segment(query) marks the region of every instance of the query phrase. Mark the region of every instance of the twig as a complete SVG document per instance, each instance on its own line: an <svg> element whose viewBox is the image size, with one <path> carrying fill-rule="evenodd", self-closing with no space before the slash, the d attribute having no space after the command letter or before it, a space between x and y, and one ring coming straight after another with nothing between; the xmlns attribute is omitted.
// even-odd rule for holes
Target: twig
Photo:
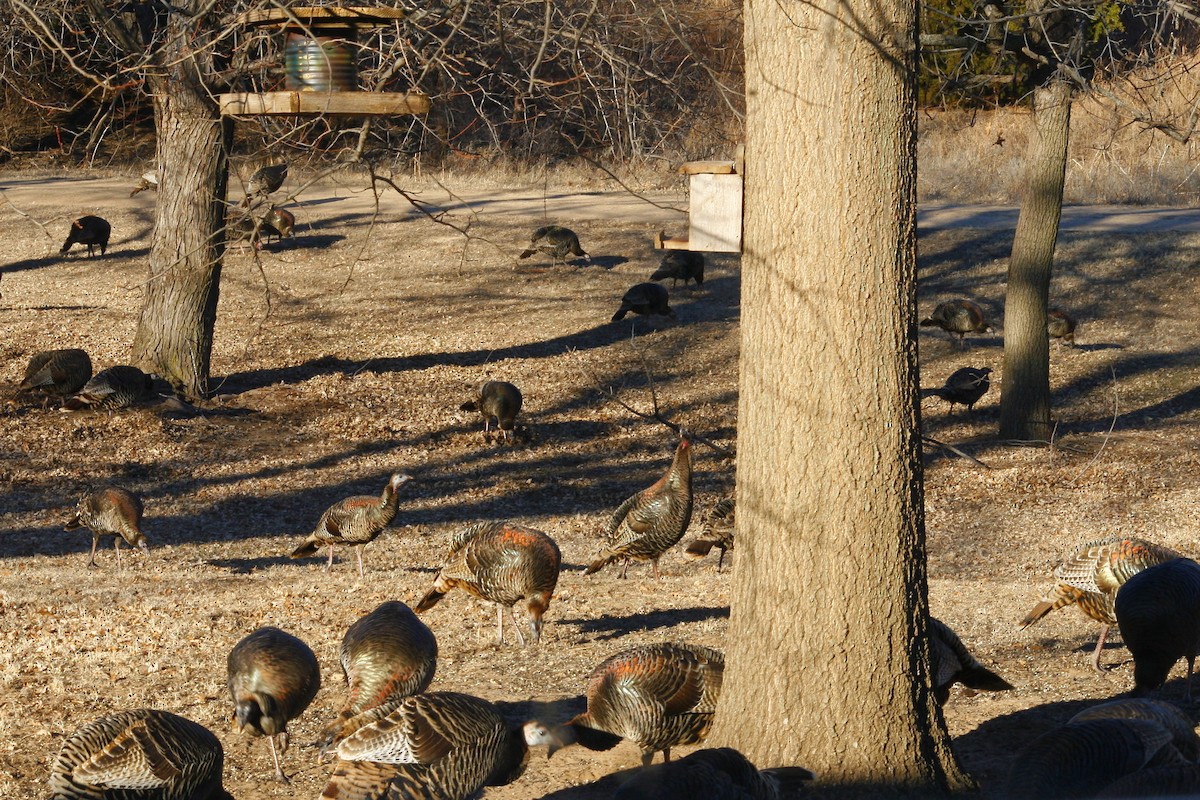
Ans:
<svg viewBox="0 0 1200 800"><path fill-rule="evenodd" d="M1110 366L1110 373L1112 377L1113 395L1113 406L1114 404L1113 416L1109 428L1106 432L1101 446L1094 455L1087 463L1083 465L1069 485L1072 486L1076 485L1083 475L1096 461L1104 451L1113 433L1119 414L1119 399L1115 372L1115 368Z"/></svg>
<svg viewBox="0 0 1200 800"><path fill-rule="evenodd" d="M978 466L988 469L992 468L987 464L951 444L946 443L926 435L922 435L922 441L929 444L939 447L973 463Z"/></svg>

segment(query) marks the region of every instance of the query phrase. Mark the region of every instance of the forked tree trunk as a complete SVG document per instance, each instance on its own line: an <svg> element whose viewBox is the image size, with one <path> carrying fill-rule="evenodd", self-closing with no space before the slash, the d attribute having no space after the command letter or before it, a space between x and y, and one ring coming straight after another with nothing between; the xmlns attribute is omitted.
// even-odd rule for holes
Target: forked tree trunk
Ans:
<svg viewBox="0 0 1200 800"><path fill-rule="evenodd" d="M1034 113L1037 133L1032 155L1026 169L1026 193L1023 198L1011 254L1005 303L1004 326L1004 362L1000 416L1000 437L1008 439L1046 441L1051 437L1048 334L1045 326L1054 253L1060 223L1068 148L1073 85L1065 79L1055 77L1048 85L1035 90Z"/></svg>
<svg viewBox="0 0 1200 800"><path fill-rule="evenodd" d="M916 5L902 0L854 0L814 4L792 0L747 0L746 17L747 130L738 455L738 560L734 577L726 678L709 744L736 746L762 767L800 764L818 772L820 782L918 789L964 788L970 782L957 765L930 684L926 633L927 586L917 386L915 239L915 77Z"/></svg>

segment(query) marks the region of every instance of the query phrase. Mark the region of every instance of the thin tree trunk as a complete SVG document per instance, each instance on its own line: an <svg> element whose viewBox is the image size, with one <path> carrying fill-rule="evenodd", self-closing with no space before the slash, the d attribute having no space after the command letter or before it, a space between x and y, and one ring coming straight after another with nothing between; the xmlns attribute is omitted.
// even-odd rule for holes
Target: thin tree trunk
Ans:
<svg viewBox="0 0 1200 800"><path fill-rule="evenodd" d="M747 0L746 11L747 129L738 458L738 559L734 579L726 677L710 744L736 746L761 766L798 764L810 767L824 783L943 789L970 785L952 755L942 715L931 694L926 633L927 589L917 389L915 244L915 3L850 1L825 5L783 0Z"/></svg>
<svg viewBox="0 0 1200 800"><path fill-rule="evenodd" d="M1023 198L1010 260L1004 318L1004 359L1000 419L1000 437L1008 439L1046 441L1051 436L1049 370L1049 348L1046 319L1054 252L1059 229L1069 138L1072 84L1063 78L1053 78L1049 85L1036 90L1034 100L1037 135L1026 174L1026 193Z"/></svg>

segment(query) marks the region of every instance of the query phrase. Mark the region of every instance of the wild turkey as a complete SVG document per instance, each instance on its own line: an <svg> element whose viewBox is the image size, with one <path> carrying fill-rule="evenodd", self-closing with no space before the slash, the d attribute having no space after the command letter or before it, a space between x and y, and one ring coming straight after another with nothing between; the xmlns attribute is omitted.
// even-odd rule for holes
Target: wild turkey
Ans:
<svg viewBox="0 0 1200 800"><path fill-rule="evenodd" d="M1020 624L1021 628L1028 627L1054 610L1075 604L1083 613L1101 624L1100 634L1092 658L1092 666L1101 672L1100 658L1110 627L1116 624L1113 608L1113 599L1118 589L1133 575L1151 566L1179 557L1176 551L1141 539L1116 536L1086 543L1055 569L1054 574L1058 582L1052 593L1028 612Z"/></svg>
<svg viewBox="0 0 1200 800"><path fill-rule="evenodd" d="M19 387L19 391L35 391L50 395L66 396L78 391L88 382L92 375L92 363L85 350L72 348L39 352L30 359Z"/></svg>
<svg viewBox="0 0 1200 800"><path fill-rule="evenodd" d="M975 405L990 388L990 368L963 367L957 370L948 377L943 387L922 390L922 397L936 396L950 402L950 412L952 415L955 404L965 405L970 413Z"/></svg>
<svg viewBox="0 0 1200 800"><path fill-rule="evenodd" d="M723 654L708 647L678 643L661 643L630 648L607 658L592 671L587 688L587 710L562 726L530 726L530 743L548 743L550 755L561 747L577 743L590 750L604 751L614 748L623 738L635 742L641 749L643 766L649 766L656 751L663 751L665 761L670 761L670 747L701 742L707 736L722 685L724 665Z"/></svg>
<svg viewBox="0 0 1200 800"><path fill-rule="evenodd" d="M469 695L446 692L435 692L405 697L390 714L357 730L337 745L338 764L321 797L330 800L467 800L485 787L510 784L523 773L528 755L527 737L521 729L511 727L493 703Z"/></svg>
<svg viewBox="0 0 1200 800"><path fill-rule="evenodd" d="M504 611L511 608L518 638L522 646L527 645L515 610L510 607L523 600L528 613L532 644L538 644L543 626L543 616L550 603L560 573L561 557L558 545L544 532L509 522L484 522L469 527L453 537L449 555L430 589L414 608L420 614L437 604L446 593L456 588L496 604L498 617L498 641L502 646Z"/></svg>
<svg viewBox="0 0 1200 800"><path fill-rule="evenodd" d="M561 226L551 225L537 228L530 238L530 246L519 255L519 259L525 259L539 252L549 255L556 262L561 261L565 263L567 256L572 255L583 258L585 262L591 263L590 255L581 248L578 237L572 230Z"/></svg>
<svg viewBox="0 0 1200 800"><path fill-rule="evenodd" d="M256 252L263 249L262 237L267 232L262 222L257 220L247 211L234 209L226 218L226 226L225 231L227 243L248 243Z"/></svg>
<svg viewBox="0 0 1200 800"><path fill-rule="evenodd" d="M159 187L158 177L156 171L147 171L141 175L138 183L130 194L130 198L141 192L147 190L152 190L157 191Z"/></svg>
<svg viewBox="0 0 1200 800"><path fill-rule="evenodd" d="M615 560L624 559L621 577L625 578L629 560L651 561L656 580L660 578L658 558L682 538L690 522L693 508L691 450L691 443L685 434L680 440L669 469L657 482L627 499L615 511L605 530L606 544L584 572L591 575Z"/></svg>
<svg viewBox="0 0 1200 800"><path fill-rule="evenodd" d="M291 212L272 205L269 210L263 218L260 225L260 234L266 235L269 241L272 235L279 239L286 238L292 238L294 233L295 217Z"/></svg>
<svg viewBox="0 0 1200 800"><path fill-rule="evenodd" d="M683 281L686 288L689 280L694 280L698 286L703 284L704 279L705 259L702 253L683 250L669 250L664 254L659 267L650 277L650 281L660 281L671 277L673 288L679 279Z"/></svg>
<svg viewBox="0 0 1200 800"><path fill-rule="evenodd" d="M960 348L965 347L965 335L969 333L992 332L992 328L987 324L982 309L974 302L964 299L953 299L938 304L930 316L920 321L919 326L936 326L953 335L959 335Z"/></svg>
<svg viewBox="0 0 1200 800"><path fill-rule="evenodd" d="M49 780L50 800L233 800L222 786L223 752L220 742L212 732L191 720L160 710L140 709L108 715L84 726L67 738L51 766Z"/></svg>
<svg viewBox="0 0 1200 800"><path fill-rule="evenodd" d="M929 617L931 664L935 698L939 704L944 704L948 698L953 684L960 683L972 690L999 691L1011 690L1015 688L1001 677L985 667L975 659L952 629L938 619Z"/></svg>
<svg viewBox="0 0 1200 800"><path fill-rule="evenodd" d="M1170 797L1186 797L1195 798L1200 795L1200 764L1192 763L1173 763L1166 765L1144 768L1110 784L1094 797L1099 798L1154 798L1158 800Z"/></svg>
<svg viewBox="0 0 1200 800"><path fill-rule="evenodd" d="M100 538L104 536L113 536L118 565L121 568L120 542L124 540L130 547L138 547L144 552L148 550L148 543L141 529L141 523L144 511L143 503L135 494L121 487L105 487L88 491L78 502L75 514L64 526L65 531L86 527L92 532L92 542L88 566L96 568L95 556Z"/></svg>
<svg viewBox="0 0 1200 800"><path fill-rule="evenodd" d="M1076 320L1068 313L1059 309L1050 309L1047 313L1047 331L1050 338L1058 339L1067 344L1075 345Z"/></svg>
<svg viewBox="0 0 1200 800"><path fill-rule="evenodd" d="M249 206L251 202L260 196L265 197L279 190L286 179L288 172L287 162L278 164L263 166L251 174L246 186L246 197L241 206Z"/></svg>
<svg viewBox="0 0 1200 800"><path fill-rule="evenodd" d="M364 546L375 539L394 519L398 504L398 489L412 478L405 474L397 473L392 475L380 496L355 496L339 501L324 512L313 533L290 554L293 559L314 555L323 546L328 546L329 552L325 572L332 568L335 544L355 545L360 578L364 575L362 552Z"/></svg>
<svg viewBox="0 0 1200 800"><path fill-rule="evenodd" d="M119 365L106 368L92 376L78 392L64 401L62 410L80 410L85 408L114 410L129 407L148 397L153 389L153 378L136 367L125 365Z"/></svg>
<svg viewBox="0 0 1200 800"><path fill-rule="evenodd" d="M60 254L66 254L73 244L82 244L87 246L89 259L94 255L94 250L98 245L101 255L105 254L111 234L111 224L99 216L87 215L72 221L67 239L60 250Z"/></svg>
<svg viewBox="0 0 1200 800"><path fill-rule="evenodd" d="M1177 558L1147 568L1129 578L1117 592L1114 604L1115 616L1122 636L1134 660L1134 696L1143 696L1161 687L1175 663L1183 657L1187 664L1186 698L1191 701L1191 678L1197 653L1200 648L1200 565L1188 558Z"/></svg>
<svg viewBox="0 0 1200 800"><path fill-rule="evenodd" d="M1195 731L1192 719L1178 707L1170 703L1146 698L1123 698L1098 704L1085 709L1070 719L1069 723L1080 722L1091 719L1149 719L1157 722L1172 734L1172 743L1183 759L1193 763L1200 755L1200 738Z"/></svg>
<svg viewBox="0 0 1200 800"><path fill-rule="evenodd" d="M308 645L296 637L276 627L262 627L240 640L229 653L227 661L227 684L235 707L234 724L237 729L254 736L266 736L269 743L277 777L282 782L289 782L280 764L280 755L287 752L289 741L287 723L308 709L320 686L320 669L315 655Z"/></svg>
<svg viewBox="0 0 1200 800"><path fill-rule="evenodd" d="M1015 800L1040 800L1044 798L1090 798L1115 781L1150 766L1173 762L1180 756L1171 744L1172 734L1154 720L1105 718L1071 723L1049 731L1031 742L1018 753L1008 776L1006 790L1001 796Z"/></svg>
<svg viewBox="0 0 1200 800"><path fill-rule="evenodd" d="M613 795L613 800L741 800L776 800L802 792L806 783L815 777L811 771L801 767L785 767L760 770L741 753L733 748L700 749L679 760L646 767L620 786Z"/></svg>
<svg viewBox="0 0 1200 800"><path fill-rule="evenodd" d="M735 519L735 498L723 498L716 503L709 513L701 535L686 546L685 553L689 558L698 559L707 556L714 546L720 550L717 572L720 573L726 551L734 549Z"/></svg>
<svg viewBox="0 0 1200 800"><path fill-rule="evenodd" d="M460 406L460 410L478 412L484 419L484 436L488 435L493 419L504 438L511 443L517 414L521 411L523 398L521 392L514 384L503 381L489 380L479 384L476 389L474 398L465 402Z"/></svg>
<svg viewBox="0 0 1200 800"><path fill-rule="evenodd" d="M672 319L676 319L676 313L669 306L669 296L666 288L656 283L639 283L630 288L624 295L619 308L612 318L612 322L620 321L630 312L642 315L654 314L666 316Z"/></svg>
<svg viewBox="0 0 1200 800"><path fill-rule="evenodd" d="M387 601L353 623L345 633L340 648L340 661L349 692L346 703L332 724L327 726L322 736L322 753L328 753L334 745L365 724L386 715L405 697L425 691L434 677L438 652L435 636L407 605L398 601Z"/></svg>

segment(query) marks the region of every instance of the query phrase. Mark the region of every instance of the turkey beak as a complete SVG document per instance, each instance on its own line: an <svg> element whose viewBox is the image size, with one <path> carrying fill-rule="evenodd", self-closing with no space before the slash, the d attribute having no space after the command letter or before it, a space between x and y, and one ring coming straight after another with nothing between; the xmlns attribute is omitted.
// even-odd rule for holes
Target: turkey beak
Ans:
<svg viewBox="0 0 1200 800"><path fill-rule="evenodd" d="M143 538L138 545L143 554L148 554L149 549L148 542Z"/></svg>

